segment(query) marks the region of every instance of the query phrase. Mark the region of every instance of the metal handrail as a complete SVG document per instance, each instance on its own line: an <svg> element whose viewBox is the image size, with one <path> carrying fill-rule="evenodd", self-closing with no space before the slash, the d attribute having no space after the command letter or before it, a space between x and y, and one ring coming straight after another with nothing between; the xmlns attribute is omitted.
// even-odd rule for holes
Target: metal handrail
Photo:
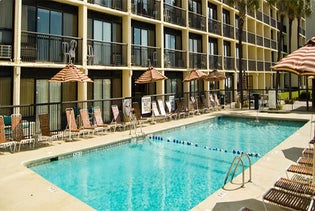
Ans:
<svg viewBox="0 0 315 211"><path fill-rule="evenodd" d="M223 189L226 184L230 174L233 169L234 165L235 166L231 179L231 183L233 179L240 163L242 164L242 183L241 187L244 187L245 184L244 163L242 158L245 157L247 157L249 164L249 180L246 182L251 182L251 161L249 155L246 153L242 153L241 156L235 156L226 175L224 182ZM236 162L236 166L235 164Z"/></svg>

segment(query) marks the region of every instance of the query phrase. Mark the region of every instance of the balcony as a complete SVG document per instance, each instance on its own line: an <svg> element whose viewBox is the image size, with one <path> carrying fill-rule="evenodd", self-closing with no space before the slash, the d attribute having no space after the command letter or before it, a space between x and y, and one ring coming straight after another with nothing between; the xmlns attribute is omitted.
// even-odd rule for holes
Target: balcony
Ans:
<svg viewBox="0 0 315 211"><path fill-rule="evenodd" d="M187 64L186 59L186 51L181 50L169 49L164 49L164 66L167 68L186 68Z"/></svg>
<svg viewBox="0 0 315 211"><path fill-rule="evenodd" d="M160 59L161 55L161 49L156 47L135 45L133 43L131 51L132 52L131 59L131 65L133 66L148 67L152 65L152 66L157 67L161 67L161 63Z"/></svg>
<svg viewBox="0 0 315 211"><path fill-rule="evenodd" d="M91 65L115 66L127 66L127 44L114 42L106 42L102 41L88 40L88 64Z"/></svg>
<svg viewBox="0 0 315 211"><path fill-rule="evenodd" d="M243 31L242 36L242 41L246 42L246 33L247 32ZM240 38L239 37L239 32L238 28L235 28L236 32L236 39Z"/></svg>
<svg viewBox="0 0 315 211"><path fill-rule="evenodd" d="M186 26L186 10L183 9L175 6L171 5L165 3L164 6L164 21L170 23L182 26Z"/></svg>
<svg viewBox="0 0 315 211"><path fill-rule="evenodd" d="M257 45L263 46L263 37L258 35L256 35L256 41Z"/></svg>
<svg viewBox="0 0 315 211"><path fill-rule="evenodd" d="M264 62L260 60L261 61L257 61L257 71L263 71L264 69Z"/></svg>
<svg viewBox="0 0 315 211"><path fill-rule="evenodd" d="M271 63L272 62L265 62L265 71L270 71Z"/></svg>
<svg viewBox="0 0 315 211"><path fill-rule="evenodd" d="M147 2L142 1L138 1L136 2L135 0L131 3L132 13L134 14L145 17L152 18L158 20L160 20L160 1L150 0L152 1L148 0Z"/></svg>
<svg viewBox="0 0 315 211"><path fill-rule="evenodd" d="M273 18L271 18L271 25L272 27L276 27L277 25L277 21Z"/></svg>
<svg viewBox="0 0 315 211"><path fill-rule="evenodd" d="M264 47L270 48L270 39L266 38L264 38Z"/></svg>
<svg viewBox="0 0 315 211"><path fill-rule="evenodd" d="M207 55L206 53L190 52L189 53L189 68L190 68L206 69L207 67Z"/></svg>
<svg viewBox="0 0 315 211"><path fill-rule="evenodd" d="M209 55L209 68L212 69L221 69L222 67L222 57L219 55Z"/></svg>
<svg viewBox="0 0 315 211"><path fill-rule="evenodd" d="M208 32L213 33L219 35L221 35L221 22L217 20L213 19L208 19Z"/></svg>
<svg viewBox="0 0 315 211"><path fill-rule="evenodd" d="M235 39L234 38L234 27L232 25L226 24L224 22L223 27L223 36L231 38Z"/></svg>
<svg viewBox="0 0 315 211"><path fill-rule="evenodd" d="M126 1L120 0L88 0L88 3L94 4L106 7L113 9L122 11L126 11L127 5L125 5L126 3Z"/></svg>
<svg viewBox="0 0 315 211"><path fill-rule="evenodd" d="M273 40L271 40L271 45L272 49L277 49L277 42Z"/></svg>
<svg viewBox="0 0 315 211"><path fill-rule="evenodd" d="M259 19L257 20L262 21L262 12L258 11L256 11L256 19Z"/></svg>
<svg viewBox="0 0 315 211"><path fill-rule="evenodd" d="M76 37L70 37L39 33L33 32L29 32L23 31L21 37L21 60L24 62L38 62L61 63L67 63L71 60L75 64L82 64L81 57L82 41Z"/></svg>
<svg viewBox="0 0 315 211"><path fill-rule="evenodd" d="M256 44L256 35L254 33L248 32L247 37L248 35L248 42L254 44Z"/></svg>
<svg viewBox="0 0 315 211"><path fill-rule="evenodd" d="M256 60L248 60L248 70L252 71L256 71Z"/></svg>
<svg viewBox="0 0 315 211"><path fill-rule="evenodd" d="M206 17L196 13L190 12L189 13L189 27L192 28L199 30L206 31Z"/></svg>
<svg viewBox="0 0 315 211"><path fill-rule="evenodd" d="M264 22L265 23L269 25L270 21L270 19L269 15L263 14L263 18Z"/></svg>
<svg viewBox="0 0 315 211"><path fill-rule="evenodd" d="M243 58L242 61L242 70L247 70L247 60ZM236 59L236 66L237 70L241 69L239 67L239 59Z"/></svg>
<svg viewBox="0 0 315 211"><path fill-rule="evenodd" d="M235 60L234 57L226 56L224 58L224 69L227 70L234 70L235 68L235 62L234 64Z"/></svg>

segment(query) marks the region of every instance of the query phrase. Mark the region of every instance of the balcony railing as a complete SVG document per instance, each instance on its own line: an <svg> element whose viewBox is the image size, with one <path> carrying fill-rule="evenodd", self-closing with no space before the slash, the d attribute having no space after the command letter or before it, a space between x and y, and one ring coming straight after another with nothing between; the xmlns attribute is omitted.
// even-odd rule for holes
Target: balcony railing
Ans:
<svg viewBox="0 0 315 211"><path fill-rule="evenodd" d="M137 45L132 45L131 53L132 52L131 58L131 62L132 66L136 66L147 67L153 65L151 66L157 67L161 67L161 63L160 59L161 55L161 49L156 47L143 46Z"/></svg>
<svg viewBox="0 0 315 211"><path fill-rule="evenodd" d="M178 25L182 26L186 26L186 10L182 9L183 8L178 7L168 4L164 3L164 21L167 22Z"/></svg>
<svg viewBox="0 0 315 211"><path fill-rule="evenodd" d="M88 63L90 65L94 65L115 66L127 66L127 44L114 42L106 42L102 41L88 40ZM91 60L89 60L90 57ZM92 45L92 50L91 48Z"/></svg>
<svg viewBox="0 0 315 211"><path fill-rule="evenodd" d="M262 12L258 11L256 11L256 18L260 21L262 21Z"/></svg>
<svg viewBox="0 0 315 211"><path fill-rule="evenodd" d="M137 1L135 0L131 3L132 13L138 15L155 19L160 20L160 1L150 0L146 1L148 2L142 1Z"/></svg>
<svg viewBox="0 0 315 211"><path fill-rule="evenodd" d="M248 70L255 71L256 71L256 60L248 60Z"/></svg>
<svg viewBox="0 0 315 211"><path fill-rule="evenodd" d="M207 67L207 54L205 53L189 52L189 67L192 68L206 69Z"/></svg>
<svg viewBox="0 0 315 211"><path fill-rule="evenodd" d="M225 37L234 38L234 27L231 25L225 24L224 22L223 27L223 34Z"/></svg>
<svg viewBox="0 0 315 211"><path fill-rule="evenodd" d="M248 32L247 34L248 38L248 42L254 44L256 44L256 35L254 33Z"/></svg>
<svg viewBox="0 0 315 211"><path fill-rule="evenodd" d="M247 59L244 59L243 57L242 62L242 70L247 70ZM241 69L239 67L239 59L236 59L236 66L237 70Z"/></svg>
<svg viewBox="0 0 315 211"><path fill-rule="evenodd" d="M246 42L246 33L247 32L243 31L242 36L242 41ZM235 28L236 39L240 38L239 37L239 32L238 28Z"/></svg>
<svg viewBox="0 0 315 211"><path fill-rule="evenodd" d="M208 32L213 33L219 35L221 35L221 22L217 20L213 19L208 19Z"/></svg>
<svg viewBox="0 0 315 211"><path fill-rule="evenodd" d="M264 62L262 61L257 61L257 70L259 71L263 71L264 69Z"/></svg>
<svg viewBox="0 0 315 211"><path fill-rule="evenodd" d="M235 65L234 61L235 63L235 59L234 57L226 56L224 58L224 69L227 70L233 70L235 69Z"/></svg>
<svg viewBox="0 0 315 211"><path fill-rule="evenodd" d="M75 64L81 64L81 56L82 42L79 38L75 37L71 37L40 33L32 32L27 32L23 31L21 37L21 60L25 62L36 62L34 61L40 62L67 63L71 60Z"/></svg>
<svg viewBox="0 0 315 211"><path fill-rule="evenodd" d="M186 51L181 50L169 49L164 49L164 66L167 68L185 68L187 67L186 56Z"/></svg>
<svg viewBox="0 0 315 211"><path fill-rule="evenodd" d="M126 1L120 0L88 0L88 3L95 4L106 7L113 9L119 10L122 11L126 11L127 6L126 5Z"/></svg>
<svg viewBox="0 0 315 211"><path fill-rule="evenodd" d="M263 37L258 35L256 35L256 41L257 45L263 46Z"/></svg>
<svg viewBox="0 0 315 211"><path fill-rule="evenodd" d="M218 55L209 55L209 68L212 69L221 69L222 67L222 56Z"/></svg>
<svg viewBox="0 0 315 211"><path fill-rule="evenodd" d="M198 29L199 30L206 31L206 17L196 13L190 12L189 13L189 26L192 28Z"/></svg>
<svg viewBox="0 0 315 211"><path fill-rule="evenodd" d="M271 45L272 49L277 49L277 42L273 40L271 40Z"/></svg>
<svg viewBox="0 0 315 211"><path fill-rule="evenodd" d="M271 25L272 27L276 27L277 25L277 21L273 18L271 18Z"/></svg>
<svg viewBox="0 0 315 211"><path fill-rule="evenodd" d="M263 14L264 23L269 24L270 23L270 19L269 15Z"/></svg>
<svg viewBox="0 0 315 211"><path fill-rule="evenodd" d="M272 62L265 62L265 71L270 71L271 63Z"/></svg>
<svg viewBox="0 0 315 211"><path fill-rule="evenodd" d="M270 39L266 38L264 38L264 47L265 47L269 48L270 46Z"/></svg>

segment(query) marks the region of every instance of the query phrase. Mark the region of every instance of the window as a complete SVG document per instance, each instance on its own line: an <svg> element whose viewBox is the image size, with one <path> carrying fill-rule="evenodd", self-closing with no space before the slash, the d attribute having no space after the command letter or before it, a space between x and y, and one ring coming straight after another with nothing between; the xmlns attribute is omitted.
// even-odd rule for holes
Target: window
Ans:
<svg viewBox="0 0 315 211"><path fill-rule="evenodd" d="M189 0L189 11L195 13L199 13L200 15L202 11L201 10L202 5L201 0Z"/></svg>
<svg viewBox="0 0 315 211"><path fill-rule="evenodd" d="M13 4L14 6L14 1L10 0L3 0L1 1L0 2L0 45L1 43L6 44L12 44L13 42L13 18L14 12L13 14L14 9Z"/></svg>
<svg viewBox="0 0 315 211"><path fill-rule="evenodd" d="M217 20L217 6L213 4L209 3L208 6L208 18L211 19Z"/></svg>
<svg viewBox="0 0 315 211"><path fill-rule="evenodd" d="M218 42L216 38L209 38L209 47L208 52L209 50L209 55L218 55Z"/></svg>
<svg viewBox="0 0 315 211"><path fill-rule="evenodd" d="M223 8L222 18L222 22L225 24L230 24L230 15L229 11L228 11L224 9Z"/></svg>

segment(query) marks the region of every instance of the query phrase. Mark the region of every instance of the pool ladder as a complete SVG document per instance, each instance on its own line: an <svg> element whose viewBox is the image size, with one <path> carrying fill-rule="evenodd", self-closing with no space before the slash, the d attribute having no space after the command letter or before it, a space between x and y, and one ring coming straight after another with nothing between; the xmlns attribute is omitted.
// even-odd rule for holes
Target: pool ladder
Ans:
<svg viewBox="0 0 315 211"><path fill-rule="evenodd" d="M236 172L240 164L242 165L242 182L241 187L244 187L245 183L245 170L243 158L245 157L248 159L249 167L249 180L246 182L251 182L251 161L249 155L246 153L242 152L240 156L235 156L235 157L232 162L228 172L227 173L225 178L223 188L222 186L223 190L225 186L232 171L233 169L233 173L230 182L233 183L233 180Z"/></svg>

